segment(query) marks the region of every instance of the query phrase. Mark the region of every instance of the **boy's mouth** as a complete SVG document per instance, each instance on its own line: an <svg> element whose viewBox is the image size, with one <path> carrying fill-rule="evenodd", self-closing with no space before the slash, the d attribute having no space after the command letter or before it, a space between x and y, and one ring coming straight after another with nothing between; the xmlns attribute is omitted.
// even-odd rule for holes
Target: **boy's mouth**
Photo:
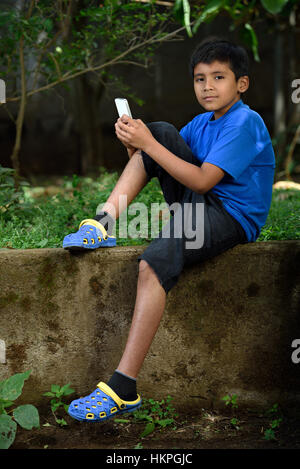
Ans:
<svg viewBox="0 0 300 469"><path fill-rule="evenodd" d="M210 101L218 97L215 96L207 96L202 98L206 101Z"/></svg>

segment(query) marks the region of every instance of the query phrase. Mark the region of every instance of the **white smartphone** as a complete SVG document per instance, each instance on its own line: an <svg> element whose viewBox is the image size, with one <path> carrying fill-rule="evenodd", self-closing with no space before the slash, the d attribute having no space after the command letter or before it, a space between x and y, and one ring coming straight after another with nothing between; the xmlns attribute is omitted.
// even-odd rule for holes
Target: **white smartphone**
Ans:
<svg viewBox="0 0 300 469"><path fill-rule="evenodd" d="M132 118L132 116L129 105L127 99L123 98L115 98L115 103L118 111L119 117L120 117L125 114Z"/></svg>

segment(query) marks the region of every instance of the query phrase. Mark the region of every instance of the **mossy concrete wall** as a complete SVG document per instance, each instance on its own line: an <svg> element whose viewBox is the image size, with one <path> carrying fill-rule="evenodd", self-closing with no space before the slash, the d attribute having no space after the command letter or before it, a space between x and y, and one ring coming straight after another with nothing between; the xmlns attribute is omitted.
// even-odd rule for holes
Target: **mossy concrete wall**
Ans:
<svg viewBox="0 0 300 469"><path fill-rule="evenodd" d="M164 317L141 372L138 382L141 395L158 399L170 394L178 405L210 408L219 406L221 397L228 393L238 394L238 403L250 406L267 406L277 402L295 405L300 403L300 364L292 362L292 341L300 338L299 307L300 290L299 284L300 242L296 241L242 244L203 264L185 269L176 287L169 293ZM99 380L107 380L118 364L126 340L134 306L138 268L137 257L145 247L118 247L73 255L61 249L17 250L0 250L0 338L6 344L6 363L0 363L0 380L31 368L32 373L24 388L23 398L25 402L40 403L46 400L41 395L53 385L71 383L79 396L89 393Z"/></svg>

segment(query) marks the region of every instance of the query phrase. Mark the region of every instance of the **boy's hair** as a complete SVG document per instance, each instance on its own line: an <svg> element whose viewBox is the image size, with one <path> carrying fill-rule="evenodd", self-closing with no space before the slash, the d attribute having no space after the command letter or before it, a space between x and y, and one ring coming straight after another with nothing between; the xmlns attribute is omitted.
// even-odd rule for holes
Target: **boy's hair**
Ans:
<svg viewBox="0 0 300 469"><path fill-rule="evenodd" d="M200 43L194 51L191 57L190 64L190 71L193 78L194 74L194 68L199 63L209 64L215 61L224 62L228 63L230 68L235 75L236 80L245 75L249 76L249 58L245 49L244 48L224 39L216 37L209 37Z"/></svg>

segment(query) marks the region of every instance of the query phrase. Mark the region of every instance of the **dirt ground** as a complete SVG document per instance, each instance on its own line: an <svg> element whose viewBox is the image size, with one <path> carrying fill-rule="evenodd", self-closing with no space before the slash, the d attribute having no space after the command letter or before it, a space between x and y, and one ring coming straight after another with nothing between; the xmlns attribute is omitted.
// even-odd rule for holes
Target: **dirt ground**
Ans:
<svg viewBox="0 0 300 469"><path fill-rule="evenodd" d="M130 422L122 423L111 420L103 423L77 422L64 413L63 417L68 425L62 427L58 426L52 414L40 415L40 428L27 431L19 427L16 438L10 449L110 449L168 449L172 450L187 449L300 449L300 432L299 417L281 415L282 420L279 427L275 429L275 439L266 440L264 436L265 430L270 428L271 416L264 413L257 413L249 411L239 412L233 416L239 420L231 423L233 415L225 412L201 410L197 415L178 415L174 424L162 429L157 426L154 432L141 439L141 434L145 427L145 422L135 421L131 415L122 417Z"/></svg>

